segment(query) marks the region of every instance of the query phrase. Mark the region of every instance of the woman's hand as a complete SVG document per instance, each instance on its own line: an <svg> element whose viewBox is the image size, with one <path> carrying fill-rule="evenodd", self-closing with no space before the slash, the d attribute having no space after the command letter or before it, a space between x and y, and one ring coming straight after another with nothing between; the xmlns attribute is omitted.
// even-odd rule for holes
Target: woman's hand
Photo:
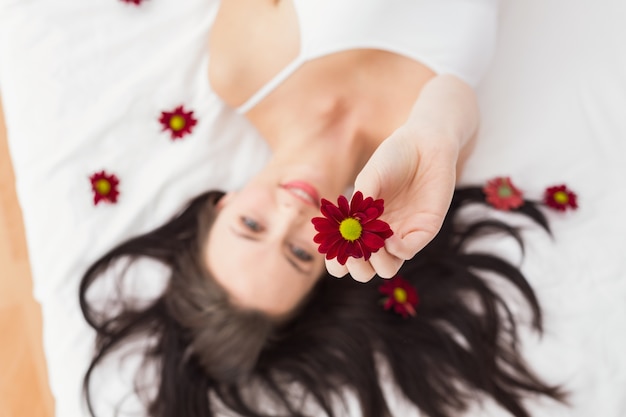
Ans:
<svg viewBox="0 0 626 417"><path fill-rule="evenodd" d="M345 266L340 265L335 259L326 261L328 271L335 276L343 276L349 272L355 280L364 282L369 280L376 274L385 278L391 278L397 273L404 261L410 259L429 242L438 232L449 207L455 186L457 161L460 149L458 141L440 137L432 137L403 126L395 132L380 145L358 176L355 182L355 191L361 191L366 196L384 199L386 209L380 218L389 224L395 234L385 241L385 246L371 256L369 260L349 258Z"/></svg>
<svg viewBox="0 0 626 417"><path fill-rule="evenodd" d="M406 123L381 143L357 177L354 191L361 191L366 196L385 199L385 212L380 218L388 223L395 234L385 241L385 246L371 256L367 262L362 259L349 258L345 266L340 265L336 260L326 261L328 271L339 278L349 272L357 281L368 281L376 274L384 278L389 278L395 275L405 260L410 259L433 239L440 229L450 204L454 190L457 174L470 149L478 127L479 113L476 99L473 89L454 75L439 75L430 80L423 88Z"/></svg>

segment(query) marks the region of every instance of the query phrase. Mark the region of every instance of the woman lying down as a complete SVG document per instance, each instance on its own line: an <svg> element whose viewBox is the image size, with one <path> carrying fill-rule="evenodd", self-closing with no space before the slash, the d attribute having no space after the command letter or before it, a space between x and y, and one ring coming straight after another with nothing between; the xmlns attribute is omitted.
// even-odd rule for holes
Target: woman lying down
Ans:
<svg viewBox="0 0 626 417"><path fill-rule="evenodd" d="M357 398L363 417L390 416L390 408L382 388L381 371L424 416L455 417L480 397L488 396L516 417L528 417L523 398L539 394L562 401L562 391L541 381L525 363L518 350L516 318L503 297L482 278L486 273L508 283L524 297L536 331L541 331L542 315L535 293L517 267L493 254L467 251L468 244L480 236L499 232L523 242L516 229L488 217L470 220L463 208L493 202L483 187L455 188L457 175L477 133L479 116L473 88L487 65L493 42L496 11L493 0L362 1L223 0L211 31L209 80L223 101L245 115L273 149L270 162L240 190L227 193L214 189L196 197L165 225L112 248L86 271L80 286L80 302L86 320L97 332L96 354L85 376L85 393L89 409L97 393L89 390L92 374L110 354L139 337L153 341L143 353L146 363L158 365L157 390L146 399L145 415L155 417L215 417L223 409L240 416L342 416L348 412L342 404L348 394ZM121 303L122 309L98 308L86 295L93 284L105 279L125 280L123 271L113 278L109 272L119 259L155 259L170 268L166 289L148 304ZM547 230L549 226L536 204L520 199L511 183L501 180L496 186L495 201Z"/></svg>

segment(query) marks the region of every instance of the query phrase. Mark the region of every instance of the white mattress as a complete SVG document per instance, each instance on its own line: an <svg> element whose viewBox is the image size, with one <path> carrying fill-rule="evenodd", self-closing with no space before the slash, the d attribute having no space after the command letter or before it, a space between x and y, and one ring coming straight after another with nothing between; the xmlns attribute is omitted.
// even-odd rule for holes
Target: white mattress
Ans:
<svg viewBox="0 0 626 417"><path fill-rule="evenodd" d="M44 343L57 417L86 416L79 389L94 337L83 321L77 302L77 285L86 266L112 244L162 223L190 197L212 186L232 190L263 165L269 151L245 119L226 108L211 91L207 79L207 35L217 7L217 1L189 0L185 2L149 0L138 7L118 0L0 0L0 85L21 206L23 210L37 300L43 305ZM549 212L555 238L532 229L527 231L528 249L522 265L545 307L546 333L542 339L524 331L524 352L533 366L550 382L561 383L572 392L570 408L534 398L528 401L533 416L626 417L626 221L624 216L626 169L626 47L626 3L622 0L502 0L500 36L493 66L478 91L484 117L479 143L460 182L478 184L497 175L510 175L529 197L539 198L545 186L565 182L579 194L579 211L563 214ZM192 134L173 143L158 122L161 111L170 111L182 103L199 121ZM93 206L88 176L105 168L121 178L119 204ZM98 402L98 410L107 410L128 391L132 360L127 370L107 364L109 376L95 382L106 398ZM469 416L506 416L488 401L469 410ZM157 267L147 262L138 266L139 273ZM482 243L506 252L497 241ZM399 415L418 415L404 410Z"/></svg>

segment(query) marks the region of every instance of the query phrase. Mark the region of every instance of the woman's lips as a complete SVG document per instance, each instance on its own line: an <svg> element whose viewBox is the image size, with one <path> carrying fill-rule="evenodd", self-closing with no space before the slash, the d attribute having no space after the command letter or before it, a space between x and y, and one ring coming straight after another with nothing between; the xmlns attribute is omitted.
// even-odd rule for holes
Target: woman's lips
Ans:
<svg viewBox="0 0 626 417"><path fill-rule="evenodd" d="M317 208L320 206L320 198L318 193L315 187L308 183L303 181L297 181L297 180L281 184L280 186L284 189L288 191L293 195L308 204L313 206Z"/></svg>

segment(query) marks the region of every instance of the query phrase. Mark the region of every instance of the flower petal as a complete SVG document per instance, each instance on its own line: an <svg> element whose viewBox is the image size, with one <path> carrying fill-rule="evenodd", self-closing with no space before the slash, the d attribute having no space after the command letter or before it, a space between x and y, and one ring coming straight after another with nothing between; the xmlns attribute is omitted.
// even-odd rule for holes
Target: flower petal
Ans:
<svg viewBox="0 0 626 417"><path fill-rule="evenodd" d="M374 252L383 247L384 245L384 239L378 235L364 230L359 240L371 251Z"/></svg>
<svg viewBox="0 0 626 417"><path fill-rule="evenodd" d="M351 215L350 208L348 201L345 196L341 195L340 195L338 199L338 208L340 212L342 217L338 221L340 222Z"/></svg>
<svg viewBox="0 0 626 417"><path fill-rule="evenodd" d="M359 212L357 216L358 216L361 223L365 224L373 220L374 220L382 214L382 212L375 207L370 207L365 210L361 212Z"/></svg>
<svg viewBox="0 0 626 417"><path fill-rule="evenodd" d="M324 253L328 252L333 248L338 248L341 243L344 239L339 235L340 236L327 236L322 243L321 242L318 250L322 253Z"/></svg>
<svg viewBox="0 0 626 417"><path fill-rule="evenodd" d="M315 229L319 232L334 232L338 231L338 224L324 217L318 217L311 219Z"/></svg>
<svg viewBox="0 0 626 417"><path fill-rule="evenodd" d="M328 201L322 198L322 203L320 209L322 215L335 221L339 224L343 220L347 217L342 214L340 209Z"/></svg>
<svg viewBox="0 0 626 417"><path fill-rule="evenodd" d="M335 233L333 232L321 232L317 234L316 234L313 239L315 243L321 244L330 239L334 239Z"/></svg>
<svg viewBox="0 0 626 417"><path fill-rule="evenodd" d="M346 241L342 241L338 246L337 260L341 265L345 265L346 262L349 256L347 253L346 247L348 242Z"/></svg>
<svg viewBox="0 0 626 417"><path fill-rule="evenodd" d="M389 234L390 237L393 233L393 232L387 223L381 220L376 219L369 222L362 224L364 230L374 233L381 234Z"/></svg>
<svg viewBox="0 0 626 417"><path fill-rule="evenodd" d="M356 192L355 192L350 203L350 214L353 215L353 214L361 211L361 206L363 202L363 196L362 192L358 191Z"/></svg>
<svg viewBox="0 0 626 417"><path fill-rule="evenodd" d="M382 199L378 199L374 201L373 202L371 207L376 209L378 212L379 213L378 216L382 215L384 211L384 200Z"/></svg>
<svg viewBox="0 0 626 417"><path fill-rule="evenodd" d="M328 246L328 249L326 255L326 259L330 260L331 259L337 258L340 253L342 246L342 241L338 241L340 242L336 242L333 244Z"/></svg>
<svg viewBox="0 0 626 417"><path fill-rule="evenodd" d="M363 255L367 255L366 251L364 251L364 249L361 244L359 240L356 240L349 245L349 248L350 256L356 258L361 258L365 256Z"/></svg>
<svg viewBox="0 0 626 417"><path fill-rule="evenodd" d="M364 260L367 261L370 259L372 252L376 252L374 251L373 251L361 242L360 241L363 254Z"/></svg>

